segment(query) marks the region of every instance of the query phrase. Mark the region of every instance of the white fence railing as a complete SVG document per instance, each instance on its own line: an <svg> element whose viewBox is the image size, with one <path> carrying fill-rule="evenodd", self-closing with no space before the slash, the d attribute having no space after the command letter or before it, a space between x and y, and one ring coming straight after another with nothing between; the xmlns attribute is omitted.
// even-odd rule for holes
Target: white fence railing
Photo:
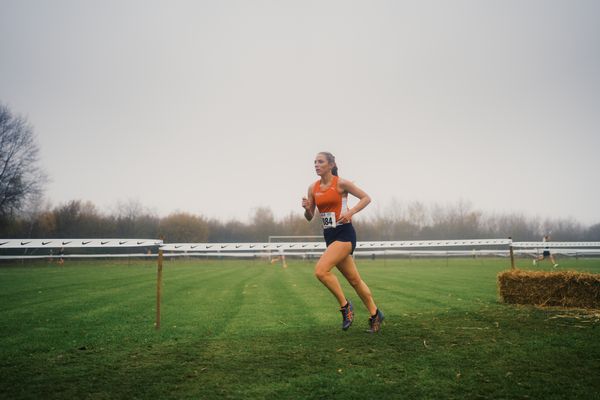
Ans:
<svg viewBox="0 0 600 400"><path fill-rule="evenodd" d="M563 248L584 247L600 247L600 242L512 242L511 245L514 248L546 248L544 247L553 248L558 248L565 247Z"/></svg>
<svg viewBox="0 0 600 400"><path fill-rule="evenodd" d="M272 242L268 243L180 243L164 244L161 248L166 252L217 252L266 251L282 251L289 250L293 251L304 250L325 250L326 246L324 242L285 242L275 243ZM395 249L408 248L441 247L507 246L513 242L509 239L474 239L470 240L447 240L425 241L371 241L357 242L356 249Z"/></svg>
<svg viewBox="0 0 600 400"><path fill-rule="evenodd" d="M236 243L165 243L161 240L147 239L0 239L0 259L43 258L53 257L72 258L117 257L156 257L159 249L168 257L192 256L219 257L255 257L280 254L288 256L319 256L326 248L325 242L278 242ZM508 256L512 254L527 255L536 255L546 248L551 249L553 253L571 256L600 255L600 242L514 242L510 239L465 239L459 240L382 241L367 241L357 242L355 256L447 256ZM21 249L26 254L1 254L5 249L12 253ZM128 253L121 253L119 249L130 249ZM80 254L73 250L85 250ZM110 250L116 250L117 254L111 254Z"/></svg>
<svg viewBox="0 0 600 400"><path fill-rule="evenodd" d="M79 239L0 239L0 260L29 259L38 259L99 258L150 257L156 257L156 252L151 250L160 248L163 244L163 240L145 239Z"/></svg>
<svg viewBox="0 0 600 400"><path fill-rule="evenodd" d="M73 248L119 248L142 247L154 247L163 245L163 240L141 239L0 239L0 250L5 249L28 249L32 248L39 249L49 248L50 249Z"/></svg>

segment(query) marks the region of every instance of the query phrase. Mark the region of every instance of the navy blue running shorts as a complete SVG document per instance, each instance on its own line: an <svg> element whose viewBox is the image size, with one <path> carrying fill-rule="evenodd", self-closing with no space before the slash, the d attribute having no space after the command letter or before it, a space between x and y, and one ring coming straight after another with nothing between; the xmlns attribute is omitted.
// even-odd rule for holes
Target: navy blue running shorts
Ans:
<svg viewBox="0 0 600 400"><path fill-rule="evenodd" d="M543 256L546 257L550 256L550 251L548 250L544 250L543 252Z"/></svg>
<svg viewBox="0 0 600 400"><path fill-rule="evenodd" d="M334 228L323 229L323 232L326 244L328 246L335 241L346 242L352 242L352 249L350 254L354 254L353 253L356 247L356 233L351 223L347 223L345 224L339 225Z"/></svg>

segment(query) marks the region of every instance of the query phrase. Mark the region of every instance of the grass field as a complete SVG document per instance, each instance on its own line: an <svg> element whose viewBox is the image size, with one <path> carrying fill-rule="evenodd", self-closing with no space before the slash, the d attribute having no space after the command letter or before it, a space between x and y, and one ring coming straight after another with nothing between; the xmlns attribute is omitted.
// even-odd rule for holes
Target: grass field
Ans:
<svg viewBox="0 0 600 400"><path fill-rule="evenodd" d="M346 294L354 300L357 320L347 333L340 330L341 317L334 299L314 277L312 263L292 260L286 270L262 261L165 261L161 331L154 330L156 267L153 261L69 261L63 266L19 263L0 265L0 397L7 399L97 399L134 398L244 399L253 398L286 399L482 399L567 399L600 397L600 312L508 306L498 302L495 274L508 267L508 259L428 259L424 260L358 260L360 270L386 317L386 324L377 336L365 333L368 314L345 281ZM600 273L600 260L561 260L561 267ZM523 268L531 263L522 259Z"/></svg>

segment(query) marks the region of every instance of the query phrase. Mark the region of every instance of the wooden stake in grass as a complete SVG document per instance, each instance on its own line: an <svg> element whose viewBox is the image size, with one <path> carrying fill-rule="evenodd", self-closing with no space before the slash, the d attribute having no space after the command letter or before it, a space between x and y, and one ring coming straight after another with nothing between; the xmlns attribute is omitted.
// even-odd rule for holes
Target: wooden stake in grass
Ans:
<svg viewBox="0 0 600 400"><path fill-rule="evenodd" d="M163 264L163 250L159 248L158 253L157 279L157 285L156 308L156 319L155 326L156 330L160 330L160 324L161 316L160 312L161 300L162 274Z"/></svg>
<svg viewBox="0 0 600 400"><path fill-rule="evenodd" d="M514 253L513 248L511 243L509 246L509 247L511 263L511 269L515 270L514 269L516 268L515 265ZM509 239L512 239L512 237L509 237Z"/></svg>

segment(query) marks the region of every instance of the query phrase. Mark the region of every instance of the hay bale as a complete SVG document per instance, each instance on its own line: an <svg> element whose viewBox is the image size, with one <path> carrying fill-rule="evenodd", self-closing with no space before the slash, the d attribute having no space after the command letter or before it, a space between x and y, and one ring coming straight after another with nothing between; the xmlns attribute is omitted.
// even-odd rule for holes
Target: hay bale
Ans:
<svg viewBox="0 0 600 400"><path fill-rule="evenodd" d="M581 273L570 271L551 272L537 271L526 271L515 269L502 272L498 274L498 282L499 294L503 302L514 304L530 304L542 306L555 306L585 308L600 308L600 274Z"/></svg>

